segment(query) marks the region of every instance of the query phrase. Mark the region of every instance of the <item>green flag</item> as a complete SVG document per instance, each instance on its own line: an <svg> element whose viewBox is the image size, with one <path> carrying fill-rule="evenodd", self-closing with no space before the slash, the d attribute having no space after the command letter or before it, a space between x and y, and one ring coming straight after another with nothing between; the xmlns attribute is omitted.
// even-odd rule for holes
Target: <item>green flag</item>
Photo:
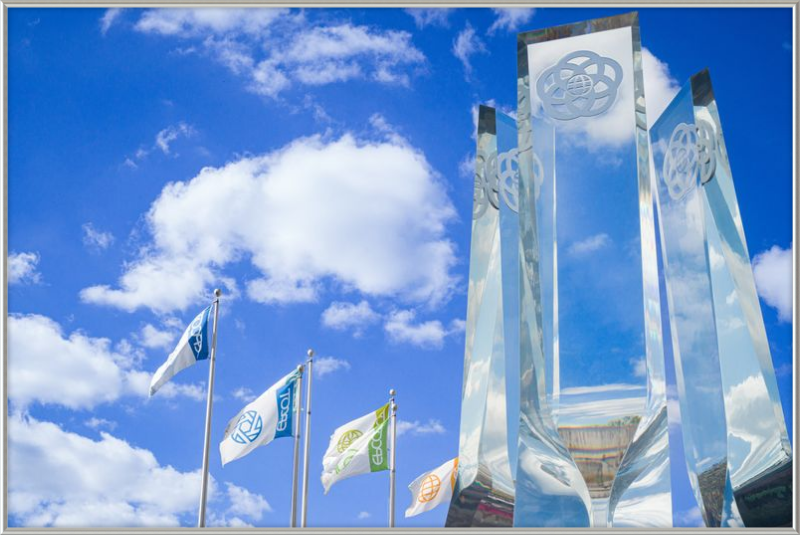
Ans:
<svg viewBox="0 0 800 535"><path fill-rule="evenodd" d="M331 441L323 459L322 483L326 494L335 482L360 474L389 470L389 403L377 410L337 428L331 436Z"/></svg>

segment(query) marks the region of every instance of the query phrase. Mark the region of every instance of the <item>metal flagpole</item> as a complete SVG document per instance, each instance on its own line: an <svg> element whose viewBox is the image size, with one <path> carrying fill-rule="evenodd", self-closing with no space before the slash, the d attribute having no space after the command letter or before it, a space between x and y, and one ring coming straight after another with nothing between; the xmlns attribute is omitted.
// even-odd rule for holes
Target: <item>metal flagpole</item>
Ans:
<svg viewBox="0 0 800 535"><path fill-rule="evenodd" d="M300 437L300 432L302 389L302 379L304 368L302 364L298 368L299 375L296 386L297 388L294 425L295 425L294 442L293 467L292 489L291 508L291 514L290 527L296 527L298 486L299 453Z"/></svg>
<svg viewBox="0 0 800 535"><path fill-rule="evenodd" d="M217 329L219 305L219 299L222 293L220 289L215 289L213 330L212 342L209 360L210 359L205 430L205 436L202 467L202 481L199 514L198 523L198 527L205 527L205 514L207 493L209 452L212 408L213 391L217 334Z"/></svg>
<svg viewBox="0 0 800 535"><path fill-rule="evenodd" d="M308 376L306 398L306 411L305 430L304 449L303 472L302 498L301 521L301 527L306 527L307 519L308 474L310 433L311 403L312 369L314 351L310 348L307 352L308 358L306 366Z"/></svg>
<svg viewBox="0 0 800 535"><path fill-rule="evenodd" d="M395 390L391 388L390 393L391 428L391 442L390 465L390 483L389 506L389 527L394 527L395 521L395 463L396 459L395 455L396 437L396 421L397 405L395 402Z"/></svg>

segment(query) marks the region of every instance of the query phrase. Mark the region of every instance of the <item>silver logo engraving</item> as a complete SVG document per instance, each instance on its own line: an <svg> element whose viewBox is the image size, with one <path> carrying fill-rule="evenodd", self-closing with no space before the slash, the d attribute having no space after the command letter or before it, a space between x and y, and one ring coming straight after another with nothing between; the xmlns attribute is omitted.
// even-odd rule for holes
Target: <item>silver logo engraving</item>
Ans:
<svg viewBox="0 0 800 535"><path fill-rule="evenodd" d="M612 106L616 99L622 78L622 67L614 59L601 56L591 51L581 50L566 55L555 65L545 70L539 77L536 84L537 92L547 114L557 120L570 120L582 117L592 117L602 114Z"/></svg>

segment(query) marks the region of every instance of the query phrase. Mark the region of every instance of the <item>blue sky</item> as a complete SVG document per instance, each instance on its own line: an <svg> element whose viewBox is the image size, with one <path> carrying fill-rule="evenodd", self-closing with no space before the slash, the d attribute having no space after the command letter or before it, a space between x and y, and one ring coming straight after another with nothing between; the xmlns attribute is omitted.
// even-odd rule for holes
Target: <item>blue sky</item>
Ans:
<svg viewBox="0 0 800 535"><path fill-rule="evenodd" d="M398 526L442 526L446 508L404 520L408 482L457 454L472 200L475 108L482 101L512 111L516 100L516 32L620 13L618 9L457 10L345 9L187 11L11 8L8 21L9 465L9 525L193 525L196 521L207 371L205 363L184 371L152 399L145 398L150 375L164 360L187 323L210 301L213 287L223 287L212 433L210 523L284 527L288 522L292 442L282 439L222 469L217 448L226 422L247 402L301 362L308 346L320 357L315 377L309 503L309 526L386 525L388 474L372 474L340 482L324 497L318 475L329 435L336 427L386 403L389 387L397 390L402 433L397 449ZM640 9L642 41L654 60L647 91L649 113L658 113L690 75L708 66L713 80L787 422L791 433L792 59L791 9ZM683 466L678 424L672 426L675 525L695 525L699 520ZM633 364L610 372L634 381L638 372ZM672 366L666 330L668 373Z"/></svg>

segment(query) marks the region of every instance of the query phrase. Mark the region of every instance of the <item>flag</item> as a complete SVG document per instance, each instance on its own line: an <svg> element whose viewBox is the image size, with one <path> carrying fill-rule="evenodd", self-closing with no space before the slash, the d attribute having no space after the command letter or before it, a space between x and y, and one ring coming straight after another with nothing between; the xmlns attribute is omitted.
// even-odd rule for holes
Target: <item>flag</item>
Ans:
<svg viewBox="0 0 800 535"><path fill-rule="evenodd" d="M180 371L194 364L198 361L208 359L210 349L208 321L211 308L210 306L199 313L186 329L177 345L166 361L154 374L150 386L149 395L151 396L169 380Z"/></svg>
<svg viewBox="0 0 800 535"><path fill-rule="evenodd" d="M411 517L432 509L444 502L449 503L453 494L457 475L458 457L445 463L439 467L418 477L408 487L412 495L412 501L405 513L405 517Z"/></svg>
<svg viewBox="0 0 800 535"><path fill-rule="evenodd" d="M247 405L234 417L230 420L226 427L223 440L220 444L220 452L223 465L246 455L259 446L263 446L278 438L293 436L296 424L295 411L299 397L298 380L300 376L299 370L294 370L273 385L254 401Z"/></svg>
<svg viewBox="0 0 800 535"><path fill-rule="evenodd" d="M389 418L389 403L377 410L337 428L331 436L331 441L323 459L323 472L321 478L326 495L335 482L360 474L389 470L389 446L388 442Z"/></svg>

